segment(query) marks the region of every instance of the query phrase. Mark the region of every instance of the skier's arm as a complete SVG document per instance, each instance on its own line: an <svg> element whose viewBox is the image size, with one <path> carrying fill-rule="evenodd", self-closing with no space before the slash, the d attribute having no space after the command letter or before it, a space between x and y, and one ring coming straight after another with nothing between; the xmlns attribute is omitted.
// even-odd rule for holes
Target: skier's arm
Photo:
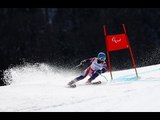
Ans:
<svg viewBox="0 0 160 120"><path fill-rule="evenodd" d="M96 73L101 74L106 72L107 71L104 67L102 70L97 70Z"/></svg>
<svg viewBox="0 0 160 120"><path fill-rule="evenodd" d="M105 68L104 67L101 71L103 72L101 73L104 73L108 70Z"/></svg>
<svg viewBox="0 0 160 120"><path fill-rule="evenodd" d="M107 70L107 64L105 62L104 65L101 71L103 72L101 73L105 73Z"/></svg>
<svg viewBox="0 0 160 120"><path fill-rule="evenodd" d="M81 64L83 64L87 62L91 62L96 58L87 58L89 59L85 59L81 61Z"/></svg>

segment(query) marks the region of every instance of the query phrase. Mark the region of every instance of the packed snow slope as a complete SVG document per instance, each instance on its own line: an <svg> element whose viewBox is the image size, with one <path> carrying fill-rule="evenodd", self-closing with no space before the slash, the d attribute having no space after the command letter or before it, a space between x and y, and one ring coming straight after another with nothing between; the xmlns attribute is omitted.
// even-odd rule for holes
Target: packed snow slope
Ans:
<svg viewBox="0 0 160 120"><path fill-rule="evenodd" d="M85 85L86 80L90 77L87 77L83 80L78 82L76 88L67 88L65 87L68 82L78 76L80 73L73 71L65 69L59 69L46 64L35 64L33 65L29 64L25 64L27 65L14 67L6 71L5 76L5 80L11 84L9 85L0 87L0 112L156 112L160 112L160 65L155 65L138 68L137 69L139 77L137 80L134 69L125 70L119 71L113 71L113 80L111 80L109 71L103 74L108 80L108 81L102 76L97 77L95 81L101 80L103 84L97 85Z"/></svg>

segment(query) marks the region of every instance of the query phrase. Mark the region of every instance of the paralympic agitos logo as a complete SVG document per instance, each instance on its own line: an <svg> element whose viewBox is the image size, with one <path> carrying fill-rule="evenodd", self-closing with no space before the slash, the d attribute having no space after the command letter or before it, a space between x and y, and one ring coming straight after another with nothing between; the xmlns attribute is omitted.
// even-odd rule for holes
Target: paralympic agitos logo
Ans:
<svg viewBox="0 0 160 120"><path fill-rule="evenodd" d="M121 41L121 37L120 39L116 39L116 37L114 35L112 38L112 42L113 42L117 43Z"/></svg>

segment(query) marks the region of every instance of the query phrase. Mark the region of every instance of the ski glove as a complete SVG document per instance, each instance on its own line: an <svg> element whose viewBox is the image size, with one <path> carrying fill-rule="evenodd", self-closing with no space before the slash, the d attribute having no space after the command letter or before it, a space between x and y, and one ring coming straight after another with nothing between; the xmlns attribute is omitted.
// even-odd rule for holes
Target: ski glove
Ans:
<svg viewBox="0 0 160 120"><path fill-rule="evenodd" d="M83 64L87 61L85 60L84 60L79 63L83 65L85 65Z"/></svg>
<svg viewBox="0 0 160 120"><path fill-rule="evenodd" d="M97 70L96 73L101 74L102 72L102 70Z"/></svg>

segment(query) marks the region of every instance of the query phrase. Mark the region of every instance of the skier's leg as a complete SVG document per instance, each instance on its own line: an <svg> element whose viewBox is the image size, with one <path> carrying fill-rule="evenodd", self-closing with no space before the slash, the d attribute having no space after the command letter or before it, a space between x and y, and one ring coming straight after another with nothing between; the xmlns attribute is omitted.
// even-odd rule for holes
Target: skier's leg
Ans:
<svg viewBox="0 0 160 120"><path fill-rule="evenodd" d="M81 80L85 78L85 76L81 75L78 77L74 79L77 81Z"/></svg>
<svg viewBox="0 0 160 120"><path fill-rule="evenodd" d="M68 83L68 85L70 85L74 84L80 80L84 79L88 74L90 70L90 68L87 68L83 73L83 74L77 77Z"/></svg>
<svg viewBox="0 0 160 120"><path fill-rule="evenodd" d="M68 83L68 85L71 85L79 81L79 80L83 80L82 79L86 77L82 75L81 75L78 77L77 77Z"/></svg>
<svg viewBox="0 0 160 120"><path fill-rule="evenodd" d="M86 83L88 84L92 83L90 82L92 81L97 77L100 75L98 73L94 73L88 80Z"/></svg>

